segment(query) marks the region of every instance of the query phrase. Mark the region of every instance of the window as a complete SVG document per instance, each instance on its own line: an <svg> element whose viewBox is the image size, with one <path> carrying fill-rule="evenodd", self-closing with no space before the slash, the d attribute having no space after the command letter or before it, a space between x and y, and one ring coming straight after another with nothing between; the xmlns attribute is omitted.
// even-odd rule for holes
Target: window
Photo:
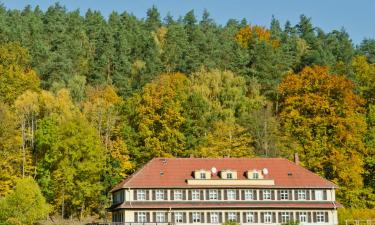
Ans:
<svg viewBox="0 0 375 225"><path fill-rule="evenodd" d="M253 172L253 174L252 178L255 179L259 179L259 176L258 172Z"/></svg>
<svg viewBox="0 0 375 225"><path fill-rule="evenodd" d="M245 200L253 200L254 198L253 194L253 190L245 190L244 194Z"/></svg>
<svg viewBox="0 0 375 225"><path fill-rule="evenodd" d="M156 190L156 200L164 200L164 190Z"/></svg>
<svg viewBox="0 0 375 225"><path fill-rule="evenodd" d="M297 193L298 197L297 195L298 199L299 200L306 200L306 190L298 190L298 195Z"/></svg>
<svg viewBox="0 0 375 225"><path fill-rule="evenodd" d="M289 212L282 212L281 215L281 222L284 223L288 222L289 220Z"/></svg>
<svg viewBox="0 0 375 225"><path fill-rule="evenodd" d="M272 213L270 212L265 212L264 215L264 223L272 223Z"/></svg>
<svg viewBox="0 0 375 225"><path fill-rule="evenodd" d="M192 215L193 223L199 223L201 220L201 213L199 212L193 212Z"/></svg>
<svg viewBox="0 0 375 225"><path fill-rule="evenodd" d="M209 190L209 200L217 200L218 198L218 190Z"/></svg>
<svg viewBox="0 0 375 225"><path fill-rule="evenodd" d="M321 190L315 190L315 200L323 200L323 191Z"/></svg>
<svg viewBox="0 0 375 225"><path fill-rule="evenodd" d="M200 200L200 190L192 190L192 200Z"/></svg>
<svg viewBox="0 0 375 225"><path fill-rule="evenodd" d="M174 190L174 200L182 200L183 196L182 190Z"/></svg>
<svg viewBox="0 0 375 225"><path fill-rule="evenodd" d="M200 175L200 179L206 179L206 173L205 172L201 172Z"/></svg>
<svg viewBox="0 0 375 225"><path fill-rule="evenodd" d="M227 179L233 179L233 174L229 172L227 174Z"/></svg>
<svg viewBox="0 0 375 225"><path fill-rule="evenodd" d="M300 223L308 222L307 221L307 213L305 212L299 212L299 218L298 219Z"/></svg>
<svg viewBox="0 0 375 225"><path fill-rule="evenodd" d="M266 200L271 200L271 190L263 190L263 199Z"/></svg>
<svg viewBox="0 0 375 225"><path fill-rule="evenodd" d="M122 191L115 192L113 195L113 203L115 204L121 202L125 201L124 200L124 191L120 190Z"/></svg>
<svg viewBox="0 0 375 225"><path fill-rule="evenodd" d="M289 196L288 195L288 190L281 190L280 193L280 199L283 200L288 200Z"/></svg>
<svg viewBox="0 0 375 225"><path fill-rule="evenodd" d="M210 216L211 223L219 223L219 216L218 212L212 212L211 211Z"/></svg>
<svg viewBox="0 0 375 225"><path fill-rule="evenodd" d="M236 190L227 190L227 199L230 200L236 200Z"/></svg>
<svg viewBox="0 0 375 225"><path fill-rule="evenodd" d="M137 190L137 200L146 200L146 190Z"/></svg>
<svg viewBox="0 0 375 225"><path fill-rule="evenodd" d="M137 217L138 221L139 222L143 223L148 221L146 221L146 212L138 212L138 219Z"/></svg>
<svg viewBox="0 0 375 225"><path fill-rule="evenodd" d="M175 212L174 215L174 222L177 223L182 223L183 221L183 216L182 212Z"/></svg>
<svg viewBox="0 0 375 225"><path fill-rule="evenodd" d="M316 215L316 220L318 223L322 223L325 222L325 217L324 212L317 212Z"/></svg>
<svg viewBox="0 0 375 225"><path fill-rule="evenodd" d="M229 212L228 215L228 220L231 221L237 221L237 216L236 212Z"/></svg>
<svg viewBox="0 0 375 225"><path fill-rule="evenodd" d="M245 219L246 221L244 222L249 223L254 223L255 221L255 219L254 212L247 212L246 215Z"/></svg>
<svg viewBox="0 0 375 225"><path fill-rule="evenodd" d="M156 212L156 222L159 223L164 223L165 221L165 213L163 212Z"/></svg>

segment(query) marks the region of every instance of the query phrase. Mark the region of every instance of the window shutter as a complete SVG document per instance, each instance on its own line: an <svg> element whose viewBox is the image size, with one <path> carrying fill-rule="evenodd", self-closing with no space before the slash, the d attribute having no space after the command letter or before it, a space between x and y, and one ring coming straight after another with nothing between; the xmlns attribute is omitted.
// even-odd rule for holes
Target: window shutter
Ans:
<svg viewBox="0 0 375 225"><path fill-rule="evenodd" d="M222 191L220 189L217 191L218 195L218 200L221 200L221 195Z"/></svg>
<svg viewBox="0 0 375 225"><path fill-rule="evenodd" d="M207 214L207 223L211 223L211 214L209 211Z"/></svg>
<svg viewBox="0 0 375 225"><path fill-rule="evenodd" d="M280 224L282 220L281 217L281 212L278 212L278 221ZM276 220L275 222L277 222Z"/></svg>
<svg viewBox="0 0 375 225"><path fill-rule="evenodd" d="M246 212L243 212L243 222L241 223L247 223L246 218Z"/></svg>
<svg viewBox="0 0 375 225"><path fill-rule="evenodd" d="M201 218L201 223L205 223L204 214L204 212L201 212L201 216L200 220Z"/></svg>
<svg viewBox="0 0 375 225"><path fill-rule="evenodd" d="M272 212L272 222L275 223L276 223L276 212Z"/></svg>
<svg viewBox="0 0 375 225"><path fill-rule="evenodd" d="M328 213L329 212L325 212L325 222L328 223L329 222Z"/></svg>
<svg viewBox="0 0 375 225"><path fill-rule="evenodd" d="M314 200L315 200L315 190L310 191L312 192L311 195L311 199Z"/></svg>
<svg viewBox="0 0 375 225"><path fill-rule="evenodd" d="M164 200L168 200L168 190L164 190Z"/></svg>
<svg viewBox="0 0 375 225"><path fill-rule="evenodd" d="M224 200L225 200L229 199L227 197L228 192L225 188L224 193ZM219 196L219 193L218 194Z"/></svg>
<svg viewBox="0 0 375 225"><path fill-rule="evenodd" d="M188 200L192 200L192 190L188 190Z"/></svg>
<svg viewBox="0 0 375 225"><path fill-rule="evenodd" d="M146 222L148 222L149 224L150 220L150 213L148 211L146 214Z"/></svg>
<svg viewBox="0 0 375 225"><path fill-rule="evenodd" d="M257 200L257 191L255 190L253 190L253 199L256 200Z"/></svg>
<svg viewBox="0 0 375 225"><path fill-rule="evenodd" d="M292 198L293 196L293 191L291 190L289 190L288 199L290 200L294 199Z"/></svg>
<svg viewBox="0 0 375 225"><path fill-rule="evenodd" d="M174 223L175 223L175 212L172 212L171 215L171 221L169 222Z"/></svg>
<svg viewBox="0 0 375 225"><path fill-rule="evenodd" d="M207 189L206 192L206 200L209 200L209 189Z"/></svg>
<svg viewBox="0 0 375 225"><path fill-rule="evenodd" d="M306 199L309 200L310 200L310 190L305 190L306 192Z"/></svg>
<svg viewBox="0 0 375 225"><path fill-rule="evenodd" d="M152 190L152 199L155 200L156 200L156 191L154 190Z"/></svg>
<svg viewBox="0 0 375 225"><path fill-rule="evenodd" d="M277 200L281 200L281 191L279 190L277 190Z"/></svg>
<svg viewBox="0 0 375 225"><path fill-rule="evenodd" d="M258 223L258 212L255 212L254 215L254 219L255 223Z"/></svg>
<svg viewBox="0 0 375 225"><path fill-rule="evenodd" d="M264 223L264 212L261 212L260 215L260 219L261 223Z"/></svg>
<svg viewBox="0 0 375 225"><path fill-rule="evenodd" d="M200 200L204 200L204 190L200 190Z"/></svg>
<svg viewBox="0 0 375 225"><path fill-rule="evenodd" d="M308 220L309 224L310 223L312 222L311 213L312 212L307 212Z"/></svg>
<svg viewBox="0 0 375 225"><path fill-rule="evenodd" d="M172 222L170 221L169 220L168 215L168 211L167 213L166 211L164 215L165 219L164 221L167 222Z"/></svg>
<svg viewBox="0 0 375 225"><path fill-rule="evenodd" d="M193 223L192 212L189 212L189 222L192 223Z"/></svg>
<svg viewBox="0 0 375 225"><path fill-rule="evenodd" d="M182 199L185 200L186 200L186 190L182 190Z"/></svg>
<svg viewBox="0 0 375 225"><path fill-rule="evenodd" d="M263 200L263 190L260 190L259 193L259 200ZM263 223L263 222L262 221L262 223Z"/></svg>
<svg viewBox="0 0 375 225"><path fill-rule="evenodd" d="M291 221L294 221L294 213L292 212L290 212L289 215Z"/></svg>
<svg viewBox="0 0 375 225"><path fill-rule="evenodd" d="M316 223L317 219L317 217L316 212L313 212L313 222Z"/></svg>
<svg viewBox="0 0 375 225"><path fill-rule="evenodd" d="M187 223L187 217L185 212L183 212L182 216L183 214L183 223Z"/></svg>
<svg viewBox="0 0 375 225"><path fill-rule="evenodd" d="M134 193L134 195L133 199L136 200L137 200L137 192L139 192L135 189L133 193Z"/></svg>
<svg viewBox="0 0 375 225"><path fill-rule="evenodd" d="M296 212L296 220L299 221L300 220L299 213L300 212Z"/></svg>
<svg viewBox="0 0 375 225"><path fill-rule="evenodd" d="M134 212L134 218L135 222L138 222L138 212Z"/></svg>
<svg viewBox="0 0 375 225"><path fill-rule="evenodd" d="M155 224L156 220L156 212L153 212L153 221Z"/></svg>
<svg viewBox="0 0 375 225"><path fill-rule="evenodd" d="M275 200L275 190L271 190L271 199L274 200Z"/></svg>
<svg viewBox="0 0 375 225"><path fill-rule="evenodd" d="M146 200L150 200L150 199L149 196L150 198L149 194L149 190L146 190Z"/></svg>
<svg viewBox="0 0 375 225"><path fill-rule="evenodd" d="M298 190L294 190L294 200L298 200Z"/></svg>
<svg viewBox="0 0 375 225"><path fill-rule="evenodd" d="M238 188L236 191L236 200L240 200L240 191Z"/></svg>
<svg viewBox="0 0 375 225"><path fill-rule="evenodd" d="M239 224L240 222L240 212L237 212L237 218L236 219Z"/></svg>
<svg viewBox="0 0 375 225"><path fill-rule="evenodd" d="M241 190L241 198L239 199L244 200L245 200L245 190Z"/></svg>
<svg viewBox="0 0 375 225"><path fill-rule="evenodd" d="M219 212L219 223L220 223L224 222L222 220L222 212Z"/></svg>
<svg viewBox="0 0 375 225"><path fill-rule="evenodd" d="M225 213L225 221L224 222L228 221L228 214L230 213L226 212Z"/></svg>
<svg viewBox="0 0 375 225"><path fill-rule="evenodd" d="M174 200L174 191L172 188L170 191L170 200Z"/></svg>
<svg viewBox="0 0 375 225"><path fill-rule="evenodd" d="M323 200L327 200L327 190L323 190Z"/></svg>

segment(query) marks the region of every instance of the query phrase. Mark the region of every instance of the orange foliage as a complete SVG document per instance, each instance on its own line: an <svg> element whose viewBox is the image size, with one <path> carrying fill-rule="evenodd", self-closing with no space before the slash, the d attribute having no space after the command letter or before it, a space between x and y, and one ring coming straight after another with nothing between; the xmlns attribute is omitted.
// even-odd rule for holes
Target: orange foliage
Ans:
<svg viewBox="0 0 375 225"><path fill-rule="evenodd" d="M271 34L269 30L264 27L258 26L249 26L242 28L236 33L235 38L240 45L245 48L246 48L257 40L261 42L263 42L270 43L274 48L278 48L279 44L278 40L275 40L271 38Z"/></svg>

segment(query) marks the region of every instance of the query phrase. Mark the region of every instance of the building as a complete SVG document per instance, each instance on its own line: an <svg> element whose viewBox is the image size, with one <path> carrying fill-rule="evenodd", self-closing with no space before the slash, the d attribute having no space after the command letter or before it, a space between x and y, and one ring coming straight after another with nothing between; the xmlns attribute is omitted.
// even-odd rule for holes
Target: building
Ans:
<svg viewBox="0 0 375 225"><path fill-rule="evenodd" d="M341 206L335 201L335 193L336 185L297 164L286 159L278 158L219 158L215 159L193 158L155 158L134 174L114 187L112 191L112 206L108 209L112 214L113 222L130 223L161 223L184 224L220 224L226 221L236 221L242 224L279 224L291 220L298 220L302 224L315 224L334 225L338 224L336 209Z"/></svg>

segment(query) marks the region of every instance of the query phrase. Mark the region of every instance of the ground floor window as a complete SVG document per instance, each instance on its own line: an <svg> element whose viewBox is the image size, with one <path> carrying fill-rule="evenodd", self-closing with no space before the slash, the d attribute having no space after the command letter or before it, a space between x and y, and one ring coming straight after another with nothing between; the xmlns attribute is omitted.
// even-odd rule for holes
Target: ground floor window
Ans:
<svg viewBox="0 0 375 225"><path fill-rule="evenodd" d="M146 216L146 212L138 212L137 218L138 222L143 222L141 223L146 222L147 222Z"/></svg>
<svg viewBox="0 0 375 225"><path fill-rule="evenodd" d="M182 223L183 221L183 216L182 212L175 212L174 217L174 221L177 223Z"/></svg>
<svg viewBox="0 0 375 225"><path fill-rule="evenodd" d="M219 223L219 213L217 212L212 212L211 211L210 216L211 223Z"/></svg>
<svg viewBox="0 0 375 225"><path fill-rule="evenodd" d="M112 215L112 222L124 222L124 214L121 212L114 212Z"/></svg>
<svg viewBox="0 0 375 225"><path fill-rule="evenodd" d="M281 222L284 223L289 221L289 212L282 212L281 215Z"/></svg>
<svg viewBox="0 0 375 225"><path fill-rule="evenodd" d="M201 220L201 213L199 212L194 212L193 211L192 216L193 223L199 223Z"/></svg>
<svg viewBox="0 0 375 225"><path fill-rule="evenodd" d="M163 212L157 212L156 215L156 222L160 223L164 223L165 221L165 213Z"/></svg>
<svg viewBox="0 0 375 225"><path fill-rule="evenodd" d="M265 212L264 215L264 222L267 223L272 223L272 212Z"/></svg>
<svg viewBox="0 0 375 225"><path fill-rule="evenodd" d="M228 215L228 220L231 221L237 221L237 216L236 212L229 212Z"/></svg>
<svg viewBox="0 0 375 225"><path fill-rule="evenodd" d="M317 212L316 215L316 220L318 223L322 223L325 222L325 213L323 212Z"/></svg>
<svg viewBox="0 0 375 225"><path fill-rule="evenodd" d="M300 223L306 223L307 221L307 212L299 212L299 218L298 219Z"/></svg>
<svg viewBox="0 0 375 225"><path fill-rule="evenodd" d="M254 223L255 221L254 216L254 212L247 212L245 217L246 223Z"/></svg>

